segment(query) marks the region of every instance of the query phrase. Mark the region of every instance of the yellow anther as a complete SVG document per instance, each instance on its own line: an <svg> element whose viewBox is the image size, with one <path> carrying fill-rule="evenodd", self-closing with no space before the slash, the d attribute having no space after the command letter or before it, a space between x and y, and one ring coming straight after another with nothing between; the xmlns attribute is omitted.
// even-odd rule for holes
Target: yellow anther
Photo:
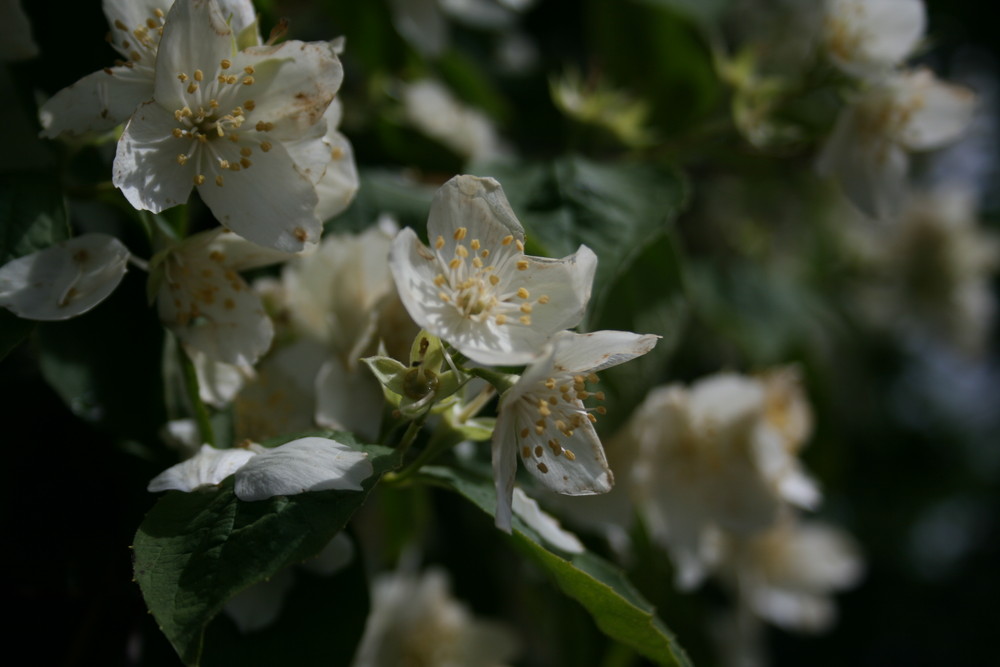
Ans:
<svg viewBox="0 0 1000 667"><path fill-rule="evenodd" d="M555 396L551 394L548 398L548 402L552 405L556 405L557 404L559 399Z"/></svg>
<svg viewBox="0 0 1000 667"><path fill-rule="evenodd" d="M508 235L502 239L501 244L504 246L506 246L513 242L514 238L512 235Z"/></svg>
<svg viewBox="0 0 1000 667"><path fill-rule="evenodd" d="M219 164L220 168L224 169L228 169L230 165L230 164L227 160L223 159L219 159Z"/></svg>
<svg viewBox="0 0 1000 667"><path fill-rule="evenodd" d="M149 29L156 29L158 26L157 22L152 18L148 18L146 21L146 25L147 25Z"/></svg>
<svg viewBox="0 0 1000 667"><path fill-rule="evenodd" d="M269 131L273 128L273 124L265 121L258 121L255 126L256 131L262 131L264 132Z"/></svg>
<svg viewBox="0 0 1000 667"><path fill-rule="evenodd" d="M242 83L245 85L253 85L254 83L254 78L251 76L247 76L243 79Z"/></svg>
<svg viewBox="0 0 1000 667"><path fill-rule="evenodd" d="M517 239L515 246L519 252L524 252L524 245L522 241L518 240Z"/></svg>
<svg viewBox="0 0 1000 667"><path fill-rule="evenodd" d="M535 431L537 435L542 435L545 431L545 426L542 424L537 424L535 427Z"/></svg>
<svg viewBox="0 0 1000 667"><path fill-rule="evenodd" d="M220 62L220 67L223 69L227 69L231 67L231 61L227 59L222 59Z"/></svg>
<svg viewBox="0 0 1000 667"><path fill-rule="evenodd" d="M127 32L128 30L127 26L121 21L121 20L117 19L114 22L114 26L119 29Z"/></svg>
<svg viewBox="0 0 1000 667"><path fill-rule="evenodd" d="M538 298L537 302L540 304L544 305L549 303L550 299L551 298L547 295L543 295Z"/></svg>
<svg viewBox="0 0 1000 667"><path fill-rule="evenodd" d="M597 383L599 380L598 376L593 373L591 373L587 375L587 381L591 383Z"/></svg>
<svg viewBox="0 0 1000 667"><path fill-rule="evenodd" d="M269 142L265 141L260 144L260 147L263 152L267 152L271 150L271 145Z"/></svg>
<svg viewBox="0 0 1000 667"><path fill-rule="evenodd" d="M164 18L165 14L161 9L157 8L153 10L153 14L158 18Z"/></svg>
<svg viewBox="0 0 1000 667"><path fill-rule="evenodd" d="M531 319L529 315L521 315L523 316L519 317L519 321L522 325L529 326L531 325Z"/></svg>
<svg viewBox="0 0 1000 667"><path fill-rule="evenodd" d="M246 74L250 75L254 74L255 71L253 66L251 65L247 65L249 66L244 67L244 72L245 70Z"/></svg>
<svg viewBox="0 0 1000 667"><path fill-rule="evenodd" d="M516 295L522 299L527 299L531 296L529 292L525 287L520 287L517 291Z"/></svg>
<svg viewBox="0 0 1000 667"><path fill-rule="evenodd" d="M458 227L452 237L457 241L461 241L466 237L467 233L467 228L463 227Z"/></svg>
<svg viewBox="0 0 1000 667"><path fill-rule="evenodd" d="M193 74L193 78L197 81L199 82L203 81L204 77L203 71L199 69L196 69Z"/></svg>
<svg viewBox="0 0 1000 667"><path fill-rule="evenodd" d="M182 83L187 81L188 77L185 73L181 73L177 75L177 77Z"/></svg>
<svg viewBox="0 0 1000 667"><path fill-rule="evenodd" d="M602 406L597 406L595 409L596 412L601 415L606 415L607 411L606 407Z"/></svg>
<svg viewBox="0 0 1000 667"><path fill-rule="evenodd" d="M197 138L199 142L203 144L207 143L207 135L203 134L197 134Z"/></svg>
<svg viewBox="0 0 1000 667"><path fill-rule="evenodd" d="M515 265L517 269L522 271L528 269L528 262L525 260L519 260Z"/></svg>
<svg viewBox="0 0 1000 667"><path fill-rule="evenodd" d="M576 397L580 400L585 400L590 397L589 393L585 391L578 391Z"/></svg>
<svg viewBox="0 0 1000 667"><path fill-rule="evenodd" d="M555 379L553 378L549 378L543 383L546 388L551 390L555 388Z"/></svg>
<svg viewBox="0 0 1000 667"><path fill-rule="evenodd" d="M256 105L254 100L250 99L252 100L246 100L244 103L243 107L248 111L252 111L254 110Z"/></svg>
<svg viewBox="0 0 1000 667"><path fill-rule="evenodd" d="M534 449L534 453L536 457L540 457L543 455L544 451L542 446L536 446Z"/></svg>
<svg viewBox="0 0 1000 667"><path fill-rule="evenodd" d="M242 168L241 164L237 163L235 163L230 165L229 169L232 171L237 172L241 170Z"/></svg>
<svg viewBox="0 0 1000 667"><path fill-rule="evenodd" d="M222 175L217 175L215 179L215 184L221 188L224 184L224 180Z"/></svg>
<svg viewBox="0 0 1000 667"><path fill-rule="evenodd" d="M500 278L498 276L494 275L490 275L489 279L488 279L491 284L491 285L495 286L500 282Z"/></svg>
<svg viewBox="0 0 1000 667"><path fill-rule="evenodd" d="M502 314L500 314L496 316L495 321L497 325L502 325L506 324L507 320L506 316Z"/></svg>
<svg viewBox="0 0 1000 667"><path fill-rule="evenodd" d="M523 458L527 458L530 457L530 453L531 451L529 447L527 446L523 446L521 452Z"/></svg>
<svg viewBox="0 0 1000 667"><path fill-rule="evenodd" d="M441 290L438 295L439 299L446 303L450 303L451 299L449 295Z"/></svg>
<svg viewBox="0 0 1000 667"><path fill-rule="evenodd" d="M474 257L472 263L474 267L478 269L483 267L483 263L481 259L478 257Z"/></svg>
<svg viewBox="0 0 1000 667"><path fill-rule="evenodd" d="M589 420L593 423L597 423L597 419L592 413L588 413L587 416Z"/></svg>
<svg viewBox="0 0 1000 667"><path fill-rule="evenodd" d="M210 259L217 262L221 262L225 259L225 255L221 251L217 250L213 250L209 255Z"/></svg>
<svg viewBox="0 0 1000 667"><path fill-rule="evenodd" d="M240 154L245 157L249 157L252 153L252 149L249 147L244 147L240 150Z"/></svg>
<svg viewBox="0 0 1000 667"><path fill-rule="evenodd" d="M182 138L184 135L184 131L180 128L175 128L172 132L173 136L176 138Z"/></svg>
<svg viewBox="0 0 1000 667"><path fill-rule="evenodd" d="M293 231L293 235L297 241L304 243L308 240L309 236L307 232L304 228L300 227L296 227Z"/></svg>
<svg viewBox="0 0 1000 667"><path fill-rule="evenodd" d="M187 90L188 94L193 93L197 91L199 86L195 83L193 82L188 85Z"/></svg>
<svg viewBox="0 0 1000 667"><path fill-rule="evenodd" d="M178 154L176 160L179 165L185 165L189 158L187 155L183 154Z"/></svg>
<svg viewBox="0 0 1000 667"><path fill-rule="evenodd" d="M248 168L252 165L252 161L245 157L240 159L240 165L244 168Z"/></svg>
<svg viewBox="0 0 1000 667"><path fill-rule="evenodd" d="M227 75L225 78L225 83L230 84L235 84L239 78L235 75Z"/></svg>
<svg viewBox="0 0 1000 667"><path fill-rule="evenodd" d="M570 450L564 448L563 453L563 454L568 460L573 461L574 461L576 457L574 453Z"/></svg>
<svg viewBox="0 0 1000 667"><path fill-rule="evenodd" d="M481 253L480 253L483 258L488 258L490 254L490 250L488 249L483 249Z"/></svg>
<svg viewBox="0 0 1000 667"><path fill-rule="evenodd" d="M532 312L532 308L531 304L527 303L525 303L520 306L520 310L522 313L529 314Z"/></svg>
<svg viewBox="0 0 1000 667"><path fill-rule="evenodd" d="M434 283L438 288L442 287L446 282L446 278L442 274L438 274L434 279Z"/></svg>
<svg viewBox="0 0 1000 667"><path fill-rule="evenodd" d="M134 62L139 61L140 61L142 57L140 53L138 51L132 50L134 51L130 51L129 56L130 60Z"/></svg>
<svg viewBox="0 0 1000 667"><path fill-rule="evenodd" d="M542 473L544 474L548 472L548 468L544 462L539 462L537 465L538 470Z"/></svg>
<svg viewBox="0 0 1000 667"><path fill-rule="evenodd" d="M466 247L460 244L456 246L455 252L456 256L464 259L468 257L468 251Z"/></svg>
<svg viewBox="0 0 1000 667"><path fill-rule="evenodd" d="M205 176L203 174L199 174L195 176L194 177L193 181L196 186L204 185L205 181Z"/></svg>
<svg viewBox="0 0 1000 667"><path fill-rule="evenodd" d="M601 400L601 401L605 400L605 392L601 391L593 394L593 395L597 400Z"/></svg>
<svg viewBox="0 0 1000 667"><path fill-rule="evenodd" d="M531 431L527 428L525 428L520 431L520 437L523 438L527 438ZM525 449L527 450L527 446ZM530 449L529 452L527 453L530 453Z"/></svg>

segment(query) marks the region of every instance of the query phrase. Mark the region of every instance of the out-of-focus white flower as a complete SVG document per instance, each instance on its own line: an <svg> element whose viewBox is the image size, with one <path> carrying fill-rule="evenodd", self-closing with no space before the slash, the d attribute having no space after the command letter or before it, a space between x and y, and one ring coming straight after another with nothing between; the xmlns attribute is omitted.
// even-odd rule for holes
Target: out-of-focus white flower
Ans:
<svg viewBox="0 0 1000 667"><path fill-rule="evenodd" d="M568 553L580 553L584 552L584 546L574 534L565 530L554 517L541 510L537 502L528 496L519 487L515 487L512 496L512 511L531 528L536 531L545 542L556 548Z"/></svg>
<svg viewBox="0 0 1000 667"><path fill-rule="evenodd" d="M993 274L1000 266L1000 239L978 226L975 197L964 188L946 187L911 193L898 222L889 228L868 234L866 238L875 282L863 292L864 302L873 317L888 325L901 327L904 333L923 331L952 342L966 352L975 353L981 349L994 318L995 305L990 281Z"/></svg>
<svg viewBox="0 0 1000 667"><path fill-rule="evenodd" d="M742 602L762 619L786 629L816 632L829 628L835 620L836 610L829 597L831 593L849 588L857 583L863 573L863 561L853 540L841 530L820 522L801 522L786 516L767 532L747 538L730 538L724 548L722 571L737 590Z"/></svg>
<svg viewBox="0 0 1000 667"><path fill-rule="evenodd" d="M195 456L168 469L153 479L146 488L151 492L174 490L189 492L205 486L217 485L230 475L235 474L235 494L242 501L257 501L280 495L294 495L310 491L333 490L362 490L362 482L373 474L373 467L366 454L334 440L320 437L307 437L298 439L270 449L251 444L250 448L217 449L205 444Z"/></svg>
<svg viewBox="0 0 1000 667"><path fill-rule="evenodd" d="M541 354L545 343L556 332L579 324L588 301L597 259L586 245L561 260L533 257L524 255L524 234L497 180L458 175L447 182L434 197L428 220L428 234L434 248L425 247L411 228L403 229L394 239L389 262L401 300L415 322L478 363L494 365L516 365L530 362Z"/></svg>
<svg viewBox="0 0 1000 667"><path fill-rule="evenodd" d="M831 60L846 73L857 76L876 76L883 75L902 62L912 52L925 30L926 18L923 0L827 0L825 5L824 38L826 50Z"/></svg>
<svg viewBox="0 0 1000 667"><path fill-rule="evenodd" d="M167 13L174 0L104 0L103 9L111 29L109 33L111 46L124 58L114 65L86 76L56 94L42 106L39 113L43 137L53 138L62 134L82 135L88 132L105 132L128 120L137 106L153 97L155 76L154 67ZM249 0L216 0L235 35L249 30L248 40L259 44L254 7Z"/></svg>
<svg viewBox="0 0 1000 667"><path fill-rule="evenodd" d="M968 89L938 81L928 69L894 73L873 84L850 105L842 111L817 163L820 173L835 177L852 203L869 216L889 220L897 215L904 193L909 163L908 152L938 148L958 138L971 121L976 96Z"/></svg>
<svg viewBox="0 0 1000 667"><path fill-rule="evenodd" d="M159 279L158 302L159 316L164 325L173 331L186 348L195 350L204 357L198 361L206 378L213 371L205 364L222 363L244 368L252 366L269 347L273 336L273 324L265 312L259 298L236 271L259 267L287 259L290 255L255 245L218 228L191 236L172 248L168 249L153 268L155 279Z"/></svg>
<svg viewBox="0 0 1000 667"><path fill-rule="evenodd" d="M439 570L430 570L419 576L402 573L383 575L376 579L372 596L371 610L353 667L398 667L402 665L420 665L429 667L504 667L517 653L517 642L509 630L498 624L474 618L467 608L451 596L446 574Z"/></svg>
<svg viewBox="0 0 1000 667"><path fill-rule="evenodd" d="M0 305L22 318L48 321L69 319L90 310L110 295L118 285L126 272L130 254L123 244L112 236L96 233L89 233L58 243L51 247L15 259L0 267Z"/></svg>
<svg viewBox="0 0 1000 667"><path fill-rule="evenodd" d="M525 11L535 0L390 0L393 26L415 48L425 56L440 56L449 45L449 27L446 15L452 19L481 30L502 31L512 27L517 18L517 13Z"/></svg>
<svg viewBox="0 0 1000 667"><path fill-rule="evenodd" d="M0 62L24 60L32 58L38 55L38 47L32 38L31 25L20 4L20 0L0 0Z"/></svg>
<svg viewBox="0 0 1000 667"><path fill-rule="evenodd" d="M401 95L406 117L413 126L430 137L438 141L468 161L488 160L507 153L493 123L483 112L461 103L442 83L427 79L403 85Z"/></svg>
<svg viewBox="0 0 1000 667"><path fill-rule="evenodd" d="M587 383L597 382L596 372L645 354L655 345L658 336L616 331L601 331L585 334L564 331L556 334L542 357L530 366L515 384L501 395L492 442L492 459L497 500L496 526L508 533L511 529L511 503L518 454L527 470L547 488L563 495L588 495L609 492L613 484L613 475L607 464L603 448L592 423L597 420L582 401L592 397L602 401L604 393L587 391Z"/></svg>
<svg viewBox="0 0 1000 667"><path fill-rule="evenodd" d="M215 217L224 225L257 244L288 252L298 252L319 241L322 219L345 207L354 191L353 170L336 166L349 158L345 139L335 130L340 108L330 105L344 75L335 51L341 44L288 41L276 46L254 46L238 51L234 48L236 38L215 1L177 0L166 17L155 63L155 83L152 99L136 108L119 139L112 180L134 207L155 212L184 203L195 186Z"/></svg>
<svg viewBox="0 0 1000 667"><path fill-rule="evenodd" d="M675 385L653 389L631 419L622 437L633 440L639 450L632 474L632 491L655 539L668 550L677 567L677 586L687 589L697 586L717 560L720 528L744 536L765 530L775 522L785 501L812 505L818 498L818 492L793 461L784 439L796 431L768 414L768 394L763 383L755 379L733 374L719 374L701 380L688 389ZM785 407L782 420L793 414ZM786 483L790 476L796 483Z"/></svg>

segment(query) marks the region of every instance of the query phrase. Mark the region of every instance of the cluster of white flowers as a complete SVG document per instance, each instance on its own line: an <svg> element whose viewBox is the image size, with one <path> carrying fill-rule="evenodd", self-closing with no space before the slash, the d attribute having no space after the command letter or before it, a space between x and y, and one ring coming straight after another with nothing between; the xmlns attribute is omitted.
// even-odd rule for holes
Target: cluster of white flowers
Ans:
<svg viewBox="0 0 1000 667"><path fill-rule="evenodd" d="M801 537L795 525L787 520L793 508L816 509L821 497L817 485L801 466L797 456L811 435L812 417L797 369L785 366L755 377L724 373L704 378L688 388L677 384L652 390L612 445L628 449L633 456L626 484L654 539L668 551L676 568L676 584L683 589L694 589L710 574L738 570L753 573L733 579L741 596L747 581L755 582L753 595L763 600L778 595L782 586L795 587L794 574L822 566L793 546ZM782 625L794 628L816 627L820 620L790 608L782 618ZM859 560L853 549L845 549L826 556L857 572ZM829 585L816 585L808 593L820 597L855 581L846 579ZM851 541L832 528L844 545ZM760 609L773 609L763 602Z"/></svg>
<svg viewBox="0 0 1000 667"><path fill-rule="evenodd" d="M518 454L528 471L547 488L566 495L587 495L608 492L614 480L594 427L594 411L583 404L591 396L601 400L603 394L587 389L598 379L594 373L644 354L654 347L657 337L609 330L577 335L566 330L580 323L589 297L597 258L586 245L570 256L557 260L524 255L524 233L497 180L464 175L454 177L439 190L432 203L427 229L432 248L424 245L412 229L402 229L391 245L390 264L399 295L414 321L476 363L496 366L531 365L501 397L492 442L494 475L497 499L496 524L505 531L511 530L511 504Z"/></svg>
<svg viewBox="0 0 1000 667"><path fill-rule="evenodd" d="M970 123L976 97L967 88L941 82L927 68L899 69L900 65L910 56L923 34L925 23L923 0L827 0L824 30L826 49L832 62L850 76L859 78L860 90L840 115L818 161L819 172L835 176L850 200L868 216L890 220L897 216L905 193L909 166L908 152L938 148L957 139Z"/></svg>

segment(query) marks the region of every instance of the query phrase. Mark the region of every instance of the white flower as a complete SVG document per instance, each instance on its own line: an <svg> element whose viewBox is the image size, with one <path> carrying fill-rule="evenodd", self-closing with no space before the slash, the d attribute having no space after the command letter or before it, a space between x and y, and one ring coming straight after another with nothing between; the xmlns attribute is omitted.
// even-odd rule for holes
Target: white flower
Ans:
<svg viewBox="0 0 1000 667"><path fill-rule="evenodd" d="M0 267L0 305L22 318L47 321L68 319L89 311L113 292L126 272L129 252L119 240L105 234L89 233L59 243L49 248L17 258Z"/></svg>
<svg viewBox="0 0 1000 667"><path fill-rule="evenodd" d="M139 106L132 115L118 144L112 180L134 207L157 212L185 202L194 186L217 219L225 226L257 244L288 252L298 252L318 241L322 229L320 217L346 205L354 188L338 198L326 190L351 179L330 165L349 158L342 139L330 121L339 118L339 109L330 107L342 79L342 68L334 50L339 44L288 41L276 46L257 46L235 51L235 37L214 0L178 0L167 15L157 56L153 99Z"/></svg>
<svg viewBox="0 0 1000 667"><path fill-rule="evenodd" d="M504 667L517 653L517 641L505 627L474 618L465 606L451 596L446 574L439 570L431 570L418 577L404 573L382 575L376 579L372 596L371 611L352 667L398 667L402 665L420 665L424 667Z"/></svg>
<svg viewBox="0 0 1000 667"><path fill-rule="evenodd" d="M583 402L592 396L602 401L604 393L587 391L587 383L597 382L595 372L624 362L646 353L655 345L658 336L616 331L603 331L581 334L564 331L554 336L542 357L528 368L516 383L501 396L492 443L492 457L497 501L496 526L508 532L511 528L511 503L518 454L527 470L547 488L565 495L589 495L608 492L613 486L613 476L593 424L596 419Z"/></svg>
<svg viewBox="0 0 1000 667"><path fill-rule="evenodd" d="M40 136L53 138L63 134L81 135L90 132L105 132L128 120L137 106L153 97L155 74L154 66L167 12L174 0L104 0L103 9L111 29L109 33L111 45L124 58L115 65L86 76L56 94L41 107L39 114L43 130ZM245 30L256 31L255 12L251 0L216 0L236 35ZM260 41L255 33L253 41Z"/></svg>
<svg viewBox="0 0 1000 667"><path fill-rule="evenodd" d="M430 79L402 85L402 98L406 117L417 129L446 146L466 160L475 161L494 159L508 152L501 140L494 125L487 115L481 111L463 104L441 83Z"/></svg>
<svg viewBox="0 0 1000 667"><path fill-rule="evenodd" d="M168 469L152 480L146 488L151 492L174 490L189 492L206 486L217 485L230 475L235 474L235 495L242 501L257 501L280 495L294 495L310 491L333 490L362 490L362 481L373 475L373 468L366 454L334 440L320 437L299 438L271 449L253 445L248 448L217 449L205 444L195 456Z"/></svg>
<svg viewBox="0 0 1000 667"><path fill-rule="evenodd" d="M546 341L556 332L578 324L589 299L597 257L584 245L576 253L560 260L526 256L523 252L524 234L497 180L458 175L443 185L434 198L428 220L428 234L434 249L422 245L413 229L405 228L395 237L390 255L390 266L401 300L416 323L453 346L467 357L482 364L511 365L527 363L538 357Z"/></svg>
<svg viewBox="0 0 1000 667"><path fill-rule="evenodd" d="M173 331L185 346L204 355L204 363L225 363L245 368L253 365L270 346L273 335L273 326L259 298L236 271L262 266L286 259L288 255L254 245L218 228L189 237L175 247L168 250L154 270L162 273L157 300L160 318L164 325Z"/></svg>
<svg viewBox="0 0 1000 667"><path fill-rule="evenodd" d="M743 603L761 618L786 629L817 632L826 629L835 621L836 610L829 596L833 592L851 587L860 579L864 566L857 547L849 535L834 527L818 522L799 522L787 516L766 532L746 539L734 538L726 543L723 560L723 572L737 589Z"/></svg>
<svg viewBox="0 0 1000 667"><path fill-rule="evenodd" d="M782 407L783 415L768 416L768 392L759 380L731 374L720 374L696 382L690 390L674 385L653 390L632 417L623 436L632 439L638 448L638 458L632 472L633 492L648 521L653 537L668 550L677 567L677 585L688 590L698 584L717 560L720 528L743 536L761 531L774 524L785 501L811 505L818 500L818 492L793 459L784 439L796 432L784 422L794 413Z"/></svg>
<svg viewBox="0 0 1000 667"><path fill-rule="evenodd" d="M824 39L827 52L832 61L846 73L857 76L877 76L887 72L899 64L911 53L924 32L926 21L925 8L922 0L827 0L825 8Z"/></svg>
<svg viewBox="0 0 1000 667"><path fill-rule="evenodd" d="M970 123L976 97L967 89L938 81L928 69L894 73L874 84L841 113L816 165L821 173L835 176L851 201L867 215L882 219L896 217L904 191L909 162L907 152L937 148L956 139Z"/></svg>

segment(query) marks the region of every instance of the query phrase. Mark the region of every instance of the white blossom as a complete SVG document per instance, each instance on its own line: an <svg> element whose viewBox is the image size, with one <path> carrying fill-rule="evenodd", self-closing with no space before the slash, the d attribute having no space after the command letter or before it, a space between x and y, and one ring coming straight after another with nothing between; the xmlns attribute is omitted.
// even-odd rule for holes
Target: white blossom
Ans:
<svg viewBox="0 0 1000 667"><path fill-rule="evenodd" d="M335 51L340 44L287 41L275 46L254 46L236 51L234 34L214 0L177 0L166 18L156 60L153 98L135 109L119 141L113 169L113 181L135 208L157 212L185 202L194 187L220 223L257 244L288 252L299 252L319 241L322 219L345 207L354 191L353 170L336 166L349 158L345 140L334 129L340 108L331 105L342 79L342 68Z"/></svg>
<svg viewBox="0 0 1000 667"><path fill-rule="evenodd" d="M189 492L205 487L217 485L234 473L257 454L253 451L242 448L220 449L204 444L194 456L165 470L148 483L147 490L151 492L174 490Z"/></svg>
<svg viewBox="0 0 1000 667"><path fill-rule="evenodd" d="M504 667L517 653L517 642L508 629L498 624L477 619L450 594L448 581L444 572L435 569L418 576L402 573L382 575L375 580L370 612L353 667L398 667L402 665L420 665L426 667Z"/></svg>
<svg viewBox="0 0 1000 667"><path fill-rule="evenodd" d="M829 628L835 620L836 609L829 597L833 592L849 588L856 584L863 572L863 562L853 539L842 530L820 522L802 522L786 516L767 532L747 538L729 538L724 549L722 572L737 590L742 602L761 618L785 629L816 632Z"/></svg>
<svg viewBox="0 0 1000 667"><path fill-rule="evenodd" d="M688 590L698 585L718 559L720 530L748 536L771 527L785 503L794 502L811 506L818 500L818 491L791 456L796 447L789 448L787 438L797 433L787 422L794 412L778 403L772 408L763 382L734 374L720 374L700 380L689 389L676 385L654 389L633 415L623 436L632 439L639 450L632 474L632 490L655 539L668 550L677 568L677 585Z"/></svg>
<svg viewBox="0 0 1000 667"><path fill-rule="evenodd" d="M128 120L137 106L153 97L155 76L154 67L167 13L174 0L103 0L103 9L111 29L109 33L111 46L123 57L116 64L88 75L57 93L41 107L39 114L43 137L53 138L63 134L82 135L88 132L105 132ZM252 42L258 43L255 12L251 0L216 0L235 35L247 30L252 32Z"/></svg>
<svg viewBox="0 0 1000 667"><path fill-rule="evenodd" d="M68 319L87 312L109 296L118 285L126 272L130 254L121 242L107 234L89 233L59 243L46 249L17 258L0 267L0 305L22 318L47 321Z"/></svg>
<svg viewBox="0 0 1000 667"><path fill-rule="evenodd" d="M929 70L920 69L895 73L873 84L841 113L816 165L822 174L835 176L850 200L867 215L884 220L897 216L904 193L909 163L908 152L938 148L958 138L970 122L976 98L968 89L938 81Z"/></svg>
<svg viewBox="0 0 1000 667"><path fill-rule="evenodd" d="M926 16L923 0L827 0L825 4L824 38L826 50L831 60L846 73L857 76L881 76L903 62L912 52L925 30Z"/></svg>
<svg viewBox="0 0 1000 667"><path fill-rule="evenodd" d="M446 183L435 196L428 219L428 234L434 248L425 247L411 228L404 229L395 237L390 254L390 265L401 300L416 323L453 346L467 357L482 364L511 365L527 363L538 357L548 339L556 332L579 324L590 295L597 257L585 245L572 255L559 260L524 255L524 234L497 180L458 175Z"/></svg>
<svg viewBox="0 0 1000 667"><path fill-rule="evenodd" d="M512 510L524 523L537 532L544 542L566 553L580 553L584 552L584 546L574 534L562 528L558 520L541 509L536 501L530 497L519 487L515 487L512 496Z"/></svg>
<svg viewBox="0 0 1000 667"><path fill-rule="evenodd" d="M514 385L501 395L497 420L492 439L492 459L497 500L496 526L508 533L511 529L511 504L518 455L528 471L548 489L567 495L588 495L609 492L613 484L613 474L607 464L603 448L593 425L597 418L591 412L603 413L604 408L588 409L583 401L592 397L603 401L603 392L588 390L587 384L598 382L595 372L624 362L646 353L656 344L657 336L615 331L603 331L581 334L564 331L554 336L544 355L527 369Z"/></svg>

